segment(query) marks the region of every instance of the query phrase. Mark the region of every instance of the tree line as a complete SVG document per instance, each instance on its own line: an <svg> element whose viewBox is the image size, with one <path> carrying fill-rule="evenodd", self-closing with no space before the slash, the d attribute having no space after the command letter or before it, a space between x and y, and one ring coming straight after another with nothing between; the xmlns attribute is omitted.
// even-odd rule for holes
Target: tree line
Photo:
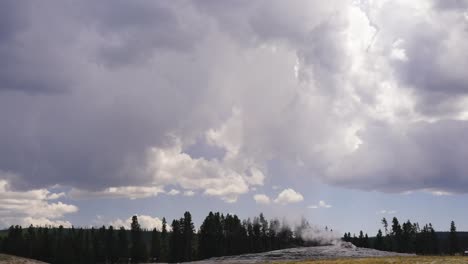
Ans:
<svg viewBox="0 0 468 264"><path fill-rule="evenodd" d="M358 237L349 233L345 233L342 239L345 241L350 242L359 247L364 247L373 248L379 250L390 251L404 253L413 253L425 255L449 254L453 255L461 252L462 248L459 239L454 221L450 223L450 231L447 236L442 236L441 233L437 233L431 223L425 225L421 227L417 222L413 223L409 220L401 224L395 216L390 224L385 217L381 221L384 232L380 228L375 237L370 239L366 233L365 236L361 230Z"/></svg>
<svg viewBox="0 0 468 264"><path fill-rule="evenodd" d="M301 229L309 224L305 222L293 231L287 224L281 222L277 219L267 220L262 213L252 219L241 220L235 215L210 212L196 233L190 212L185 212L182 218L173 220L170 225L163 217L161 229L146 230L141 227L136 216L132 217L131 226L128 231L123 227L103 226L99 228L91 228L37 227L31 226L24 228L18 225L9 227L4 237L0 236L0 251L6 253L44 261L50 263L103 263L182 262L209 258L219 256L261 252L297 246L301 246L305 244L300 235Z"/></svg>

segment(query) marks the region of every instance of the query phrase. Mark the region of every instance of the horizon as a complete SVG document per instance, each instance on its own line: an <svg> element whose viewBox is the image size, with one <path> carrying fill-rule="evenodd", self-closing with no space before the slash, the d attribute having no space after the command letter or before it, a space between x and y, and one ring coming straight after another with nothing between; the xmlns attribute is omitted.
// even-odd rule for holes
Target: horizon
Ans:
<svg viewBox="0 0 468 264"><path fill-rule="evenodd" d="M364 232L373 237L381 227L382 217L433 225L436 231L448 231L453 220L460 232L468 231L468 213L465 209L468 196L468 45L468 0L270 1L111 1L26 1L4 0L0 5L0 230L12 225L93 226L127 224L132 215L139 215L148 229L160 225L162 217L177 219L187 210L198 228L209 211L236 214L242 219L253 218L262 212L268 219L277 218L297 222L303 217L313 225L332 228L339 234Z"/></svg>

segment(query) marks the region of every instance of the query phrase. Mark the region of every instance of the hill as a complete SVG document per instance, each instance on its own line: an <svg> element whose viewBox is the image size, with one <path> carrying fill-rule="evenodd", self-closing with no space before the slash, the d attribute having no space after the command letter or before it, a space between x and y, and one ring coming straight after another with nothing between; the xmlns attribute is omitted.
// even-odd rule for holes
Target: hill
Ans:
<svg viewBox="0 0 468 264"><path fill-rule="evenodd" d="M36 260L29 259L13 256L4 254L0 254L0 264L46 264L45 262L41 262Z"/></svg>

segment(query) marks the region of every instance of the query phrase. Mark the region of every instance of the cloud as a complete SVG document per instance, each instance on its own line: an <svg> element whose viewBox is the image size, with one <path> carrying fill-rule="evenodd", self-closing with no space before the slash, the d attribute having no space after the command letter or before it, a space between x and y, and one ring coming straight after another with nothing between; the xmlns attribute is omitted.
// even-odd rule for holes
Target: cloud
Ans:
<svg viewBox="0 0 468 264"><path fill-rule="evenodd" d="M181 192L180 191L175 189L171 189L168 193L167 191L167 194L172 196L177 195Z"/></svg>
<svg viewBox="0 0 468 264"><path fill-rule="evenodd" d="M5 178L16 189L25 191L43 189L56 184L72 188L72 197L128 197L133 199L157 196L168 186L189 192L195 192L232 202L268 181L284 186L290 176L278 176L272 167L287 167L286 175L301 174L304 182L319 180L325 183L357 189L399 192L431 189L437 192L466 193L468 169L463 161L467 147L460 140L467 130L468 78L464 70L468 65L468 55L466 23L466 1L398 1L330 1L318 3L307 1L244 1L235 4L216 1L193 2L182 5L172 2L123 1L98 3L94 1L47 3L4 1L0 4L0 63L5 70L0 73L0 170L12 173Z"/></svg>
<svg viewBox="0 0 468 264"><path fill-rule="evenodd" d="M190 197L195 195L195 192L193 191L188 190L190 191L186 191L182 194L185 196Z"/></svg>
<svg viewBox="0 0 468 264"><path fill-rule="evenodd" d="M26 191L15 191L10 188L10 184L5 180L0 179L0 227L7 227L13 224L20 224L25 226L30 224L37 225L50 225L57 226L59 225L70 226L69 222L60 220L64 216L78 211L78 207L74 205L64 203L60 201L56 202L50 202L50 200L56 200L64 195L61 193L52 193L45 189L38 189Z"/></svg>
<svg viewBox="0 0 468 264"><path fill-rule="evenodd" d="M304 198L303 197L300 193L290 188L287 188L280 192L276 199L275 198L274 202L280 204L284 204L297 203L303 201Z"/></svg>
<svg viewBox="0 0 468 264"><path fill-rule="evenodd" d="M253 196L253 198L257 204L270 204L270 199L267 195L263 194L257 194Z"/></svg>
<svg viewBox="0 0 468 264"><path fill-rule="evenodd" d="M126 198L135 199L153 197L157 196L160 193L164 193L164 189L160 187L154 187L132 186L124 186L120 187L110 187L100 191L91 191L76 189L72 189L70 192L70 196L76 199L103 198Z"/></svg>
<svg viewBox="0 0 468 264"><path fill-rule="evenodd" d="M159 230L162 230L162 221L158 217L154 217L146 215L136 215L138 219L138 222L143 229L151 230L155 228ZM111 225L116 228L125 227L126 229L130 229L131 227L132 217L127 218L129 219L123 220L119 218L113 221L109 222L109 225Z"/></svg>
<svg viewBox="0 0 468 264"><path fill-rule="evenodd" d="M330 208L333 206L331 205L326 203L326 202L322 200L321 199L317 205L311 205L307 207L310 209L326 208Z"/></svg>
<svg viewBox="0 0 468 264"><path fill-rule="evenodd" d="M378 214L389 215L393 215L397 213L397 211L393 210L381 210L376 213Z"/></svg>
<svg viewBox="0 0 468 264"><path fill-rule="evenodd" d="M403 130L385 123L379 122L367 126L366 130L360 133L363 139L362 145L346 159L337 164L328 171L329 179L339 185L360 188L376 189L388 192L404 192L410 190L432 191L462 193L466 192L467 182L465 173L468 169L464 158L467 154L468 145L463 141L459 141L455 144L447 144L447 138L455 139L462 138L468 128L468 123L464 121L448 121L426 122L421 121L415 123ZM346 171L347 177L343 176Z"/></svg>
<svg viewBox="0 0 468 264"><path fill-rule="evenodd" d="M17 221L13 223L18 224L24 227L32 225L35 226L39 226L43 227L46 226L50 226L57 227L62 226L66 228L71 228L72 224L68 221L60 220L52 220L45 217L36 218L30 217L26 217L22 219L19 219L18 223Z"/></svg>
<svg viewBox="0 0 468 264"><path fill-rule="evenodd" d="M161 185L177 185L188 190L202 190L205 195L219 197L227 202L235 202L238 196L249 191L249 185L255 185L262 184L263 175L257 168L251 168L245 173L240 173L221 162L215 159L209 160L202 158L193 158L189 155L183 152L180 146L176 144L174 147L162 149L163 148L152 148L150 158L150 165L149 169L153 171L154 178L154 182Z"/></svg>
<svg viewBox="0 0 468 264"><path fill-rule="evenodd" d="M448 196L453 195L453 193L445 191L429 190L428 190L430 193L436 196Z"/></svg>

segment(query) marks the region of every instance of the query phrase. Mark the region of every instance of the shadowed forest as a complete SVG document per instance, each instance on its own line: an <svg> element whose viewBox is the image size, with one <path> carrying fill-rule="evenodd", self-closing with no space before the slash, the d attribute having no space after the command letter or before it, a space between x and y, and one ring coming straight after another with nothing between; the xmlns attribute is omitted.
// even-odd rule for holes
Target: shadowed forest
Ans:
<svg viewBox="0 0 468 264"><path fill-rule="evenodd" d="M241 221L236 215L214 213L210 212L196 233L190 212L186 212L182 218L174 220L169 224L164 217L161 230L145 230L140 227L137 216L133 216L130 231L122 227L116 229L111 226L98 228L30 227L24 229L20 226L11 226L0 240L2 252L52 263L126 263L130 261L134 263L147 262L182 262L208 258L217 256L236 255L246 253L255 253L298 246L302 246L306 244L300 237L300 226L293 230L287 224L281 223L278 219L268 220L261 214L257 217Z"/></svg>
<svg viewBox="0 0 468 264"><path fill-rule="evenodd" d="M241 220L235 215L210 212L196 232L190 212L186 212L182 218L173 220L169 225L164 217L161 229L146 230L141 228L136 215L132 219L131 228L127 231L123 226L117 229L112 226L96 228L31 227L12 226L7 230L0 234L0 249L4 253L35 259L51 263L103 263L182 262L205 259L212 257L256 253L286 248L319 245L319 240L303 239L303 232L311 226L305 220L293 229L287 224L281 222L277 219L268 220L261 214L253 219ZM455 223L451 222L451 232L436 232L430 223L420 228L418 223L411 223L409 220L401 225L395 217L390 226L385 218L382 221L384 232L379 230L376 236L370 238L361 231L358 236L346 233L341 240L352 243L357 246L389 251L430 255L445 254L458 254L468 243L468 235L464 232L460 233L456 231ZM322 232L333 232L327 228Z"/></svg>

